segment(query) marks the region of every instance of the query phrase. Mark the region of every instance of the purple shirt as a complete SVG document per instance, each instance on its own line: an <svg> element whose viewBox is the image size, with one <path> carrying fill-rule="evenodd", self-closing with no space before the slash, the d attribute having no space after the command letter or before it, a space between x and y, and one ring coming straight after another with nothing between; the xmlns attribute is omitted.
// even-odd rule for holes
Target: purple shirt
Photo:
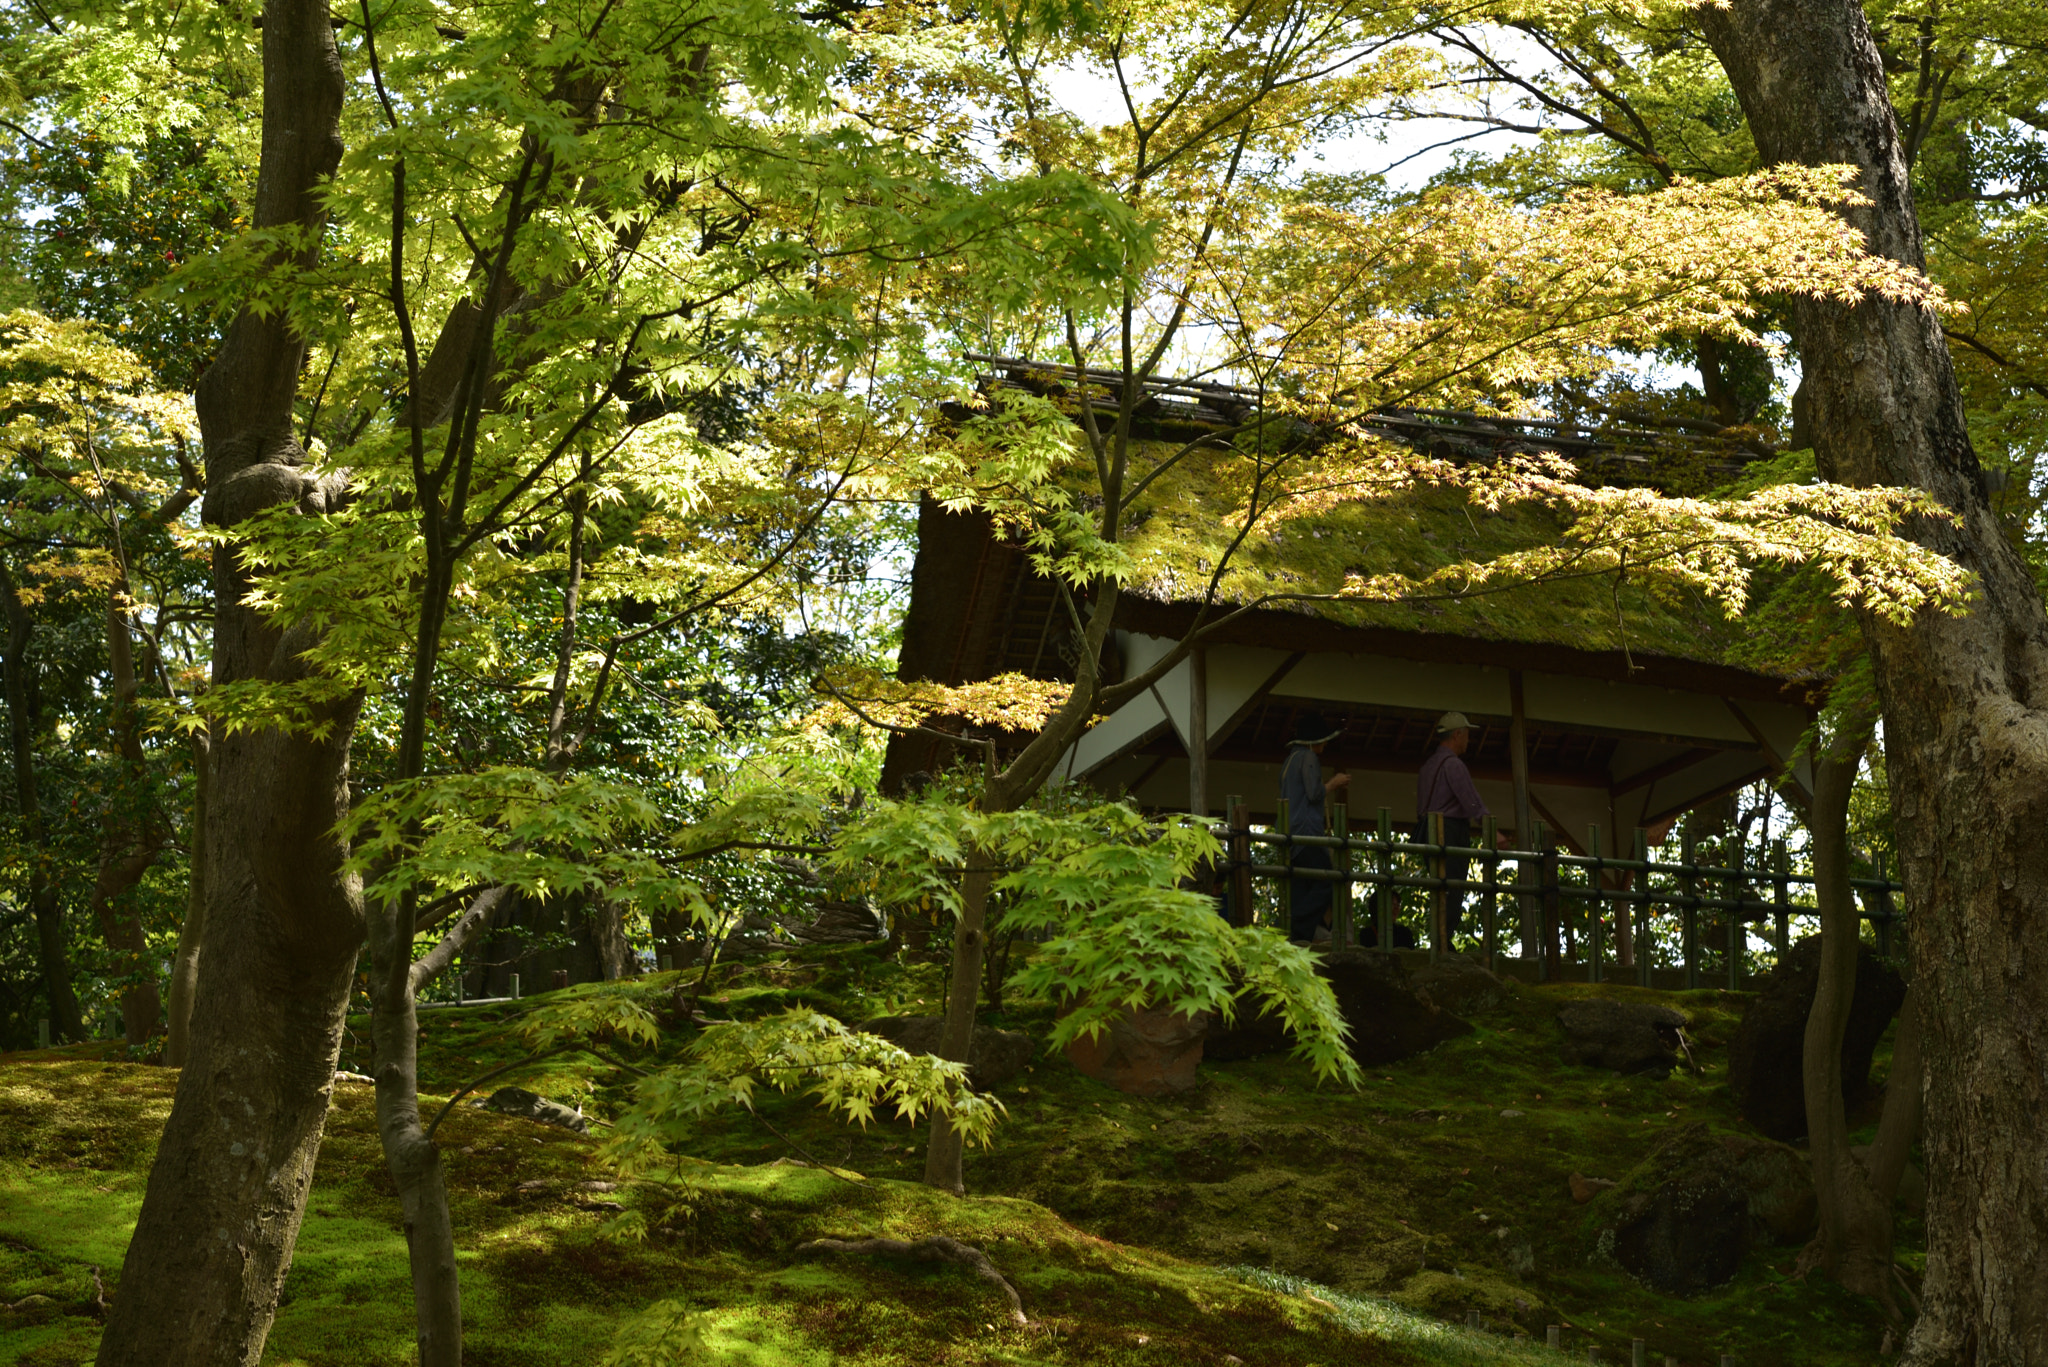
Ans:
<svg viewBox="0 0 2048 1367"><path fill-rule="evenodd" d="M1417 797L1418 820L1432 813L1475 820L1491 814L1478 795L1463 759L1446 744L1441 744L1426 760L1418 776Z"/></svg>

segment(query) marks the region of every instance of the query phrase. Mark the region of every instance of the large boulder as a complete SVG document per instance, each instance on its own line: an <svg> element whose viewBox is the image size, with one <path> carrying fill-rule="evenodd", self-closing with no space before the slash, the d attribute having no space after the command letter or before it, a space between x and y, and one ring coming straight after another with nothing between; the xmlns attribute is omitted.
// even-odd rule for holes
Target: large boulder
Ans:
<svg viewBox="0 0 2048 1367"><path fill-rule="evenodd" d="M1667 1133L1645 1161L1614 1188L1594 1197L1589 1217L1597 1246L1641 1282L1671 1295L1697 1295L1732 1280L1753 1245L1803 1243L1815 1229L1817 1208L1806 1158L1789 1148L1769 1141L1713 1133L1705 1123L1693 1123Z"/></svg>
<svg viewBox="0 0 2048 1367"><path fill-rule="evenodd" d="M1095 1037L1080 1036L1067 1046L1067 1056L1083 1073L1133 1096L1156 1097L1188 1091L1198 1083L1197 1070L1203 1056L1210 1015L1204 1011L1189 1015L1151 1008L1125 1011L1112 1019L1107 1029Z"/></svg>
<svg viewBox="0 0 2048 1367"><path fill-rule="evenodd" d="M1032 1039L1025 1033L976 1024L970 1045L968 1061L970 1085L984 1092L1019 1075L1033 1054ZM889 1016L870 1020L857 1027L860 1031L884 1038L913 1055L938 1054L945 1024L940 1016L915 1016Z"/></svg>
<svg viewBox="0 0 2048 1367"><path fill-rule="evenodd" d="M1788 950L1749 1004L1729 1049L1729 1086L1747 1121L1762 1133L1785 1143L1803 1138L1808 1132L1803 1083L1804 1035L1818 985L1820 937L1803 938ZM1905 984L1898 974L1882 962L1868 946L1859 944L1855 987L1841 1054L1844 1100L1852 1114L1874 1100L1869 1075L1874 1050L1904 1001Z"/></svg>
<svg viewBox="0 0 2048 1367"><path fill-rule="evenodd" d="M1350 1030L1350 1051L1361 1065L1377 1066L1413 1056L1472 1029L1471 1025L1422 992L1398 955L1373 950L1353 949L1328 952L1320 957L1316 972L1330 982L1340 1011ZM1211 1021L1203 1055L1214 1062L1240 1059L1288 1049L1294 1040L1275 1014L1245 1008L1233 1024ZM1470 981L1470 973L1456 972L1444 975L1440 982ZM1493 980L1485 970L1471 964L1471 970Z"/></svg>
<svg viewBox="0 0 2048 1367"><path fill-rule="evenodd" d="M1668 1073L1679 1057L1684 1030L1690 1019L1684 1012L1664 1005L1597 998L1573 1002L1559 1010L1556 1017L1565 1035L1563 1051L1569 1061L1585 1066L1609 1069L1622 1073Z"/></svg>
<svg viewBox="0 0 2048 1367"><path fill-rule="evenodd" d="M1501 980L1475 959L1455 954L1445 954L1437 962L1420 965L1409 971L1409 981L1416 991L1437 1007L1463 1017L1481 1013L1503 1006L1507 999L1506 989Z"/></svg>

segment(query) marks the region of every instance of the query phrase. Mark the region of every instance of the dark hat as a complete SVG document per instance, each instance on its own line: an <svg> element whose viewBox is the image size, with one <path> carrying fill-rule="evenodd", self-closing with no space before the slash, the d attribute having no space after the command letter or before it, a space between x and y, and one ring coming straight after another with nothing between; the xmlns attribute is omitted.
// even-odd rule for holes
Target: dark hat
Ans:
<svg viewBox="0 0 2048 1367"><path fill-rule="evenodd" d="M1343 728L1329 724L1319 713L1311 711L1300 714L1295 721L1295 737L1289 744L1311 746L1325 743L1336 738Z"/></svg>

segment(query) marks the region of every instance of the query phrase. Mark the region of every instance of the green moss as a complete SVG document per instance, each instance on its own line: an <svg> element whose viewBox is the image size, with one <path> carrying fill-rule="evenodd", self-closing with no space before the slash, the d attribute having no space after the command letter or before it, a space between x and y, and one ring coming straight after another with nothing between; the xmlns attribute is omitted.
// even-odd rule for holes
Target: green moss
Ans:
<svg viewBox="0 0 2048 1367"><path fill-rule="evenodd" d="M1355 501L1280 522L1250 538L1235 553L1219 590L1225 601L1245 602L1270 593L1335 593L1349 575L1403 574L1417 578L1464 561L1483 561L1553 543L1565 529L1556 514L1532 505L1489 514L1453 490L1425 489L1367 501ZM1732 662L1745 634L1740 625L1691 591L1631 584L1616 591L1610 578L1591 578L1493 592L1458 601L1403 603L1347 601L1287 605L1334 623L1512 642L1558 644L1589 650L1616 650L1714 662ZM1194 453L1149 487L1134 509L1129 549L1136 569L1131 589L1146 597L1168 602L1198 598L1242 523L1235 509L1250 492L1242 487L1244 460L1236 455L1206 451ZM1139 476L1180 448L1173 443L1141 442L1133 444L1133 471ZM1753 668L1770 666L1752 652L1739 662Z"/></svg>
<svg viewBox="0 0 2048 1367"><path fill-rule="evenodd" d="M768 1099L761 1120L733 1112L703 1123L671 1178L593 1194L595 1141L462 1106L442 1126L475 1364L596 1362L616 1339L665 1326L680 1306L719 1360L797 1364L1089 1363L1182 1367L1232 1354L1251 1364L1518 1361L1507 1331L1470 1340L1458 1326L1472 1308L1501 1330L1565 1326L1568 1344L1623 1361L1631 1337L1689 1363L1731 1351L1752 1367L1846 1367L1871 1361L1884 1327L1874 1309L1815 1277L1785 1280L1796 1249L1760 1250L1731 1285L1692 1302L1660 1297L1586 1254L1568 1176L1626 1176L1672 1125L1699 1120L1715 1132L1743 1132L1725 1087L1725 1049L1746 998L1725 992L1653 993L1623 986L1515 987L1470 1035L1371 1075L1360 1093L1318 1086L1305 1067L1279 1056L1206 1067L1194 1093L1153 1102L1124 1097L1044 1054L998 1093L1010 1113L993 1148L968 1155L969 1199L960 1202L919 1185L923 1130L898 1122L849 1129L798 1097ZM94 1351L90 1267L113 1286L174 1076L55 1052L0 1060L0 1299L51 1298L0 1319L0 1360L76 1363ZM296 1261L267 1361L310 1364L402 1364L413 1352L403 1242L364 1084L339 1085ZM1589 995L1669 1001L1693 1014L1704 1073L1625 1078L1562 1064L1553 1013L1567 1000ZM792 956L718 974L705 1005L715 1012L778 990L837 995L857 1017L937 999L930 966ZM421 1054L427 1087L438 1095L518 1053L513 1004L426 1012ZM1035 1326L1010 1328L991 1289L959 1269L891 1258L796 1255L813 1237L917 1237L943 1232L981 1246L1018 1287ZM607 1064L567 1054L505 1079L603 1114L622 1095ZM645 1240L609 1239L607 1201L623 1201L647 1221ZM855 1184L800 1165L777 1131L809 1153L867 1176ZM1025 1001L1002 1022L1045 1038L1051 1007ZM691 1037L679 1032L654 1053L673 1057Z"/></svg>

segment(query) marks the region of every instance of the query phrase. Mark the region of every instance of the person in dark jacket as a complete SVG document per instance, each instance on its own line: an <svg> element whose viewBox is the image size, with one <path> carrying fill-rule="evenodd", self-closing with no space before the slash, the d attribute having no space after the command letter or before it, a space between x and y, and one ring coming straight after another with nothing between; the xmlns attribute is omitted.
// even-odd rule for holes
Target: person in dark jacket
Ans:
<svg viewBox="0 0 2048 1367"><path fill-rule="evenodd" d="M1491 813L1477 793L1463 758L1470 741L1470 722L1460 711L1443 714L1436 727L1437 746L1419 772L1417 794L1418 838L1428 841L1428 816L1436 812L1443 815L1443 844L1453 847L1470 847L1473 823ZM1460 927L1465 893L1452 889L1445 894L1445 925L1449 933L1456 934ZM1463 881L1469 872L1470 858L1452 855L1445 859L1444 878Z"/></svg>
<svg viewBox="0 0 2048 1367"><path fill-rule="evenodd" d="M1289 833L1298 836L1321 836L1327 834L1326 803L1328 795L1349 785L1348 772L1324 777L1319 758L1326 744L1340 734L1341 728L1328 724L1318 713L1308 712L1297 718L1295 732L1281 775L1281 796L1287 803ZM1327 939L1335 883L1325 879L1290 878L1290 939L1302 943L1314 942L1319 932ZM1296 849L1291 864L1296 869L1335 869L1328 849Z"/></svg>

